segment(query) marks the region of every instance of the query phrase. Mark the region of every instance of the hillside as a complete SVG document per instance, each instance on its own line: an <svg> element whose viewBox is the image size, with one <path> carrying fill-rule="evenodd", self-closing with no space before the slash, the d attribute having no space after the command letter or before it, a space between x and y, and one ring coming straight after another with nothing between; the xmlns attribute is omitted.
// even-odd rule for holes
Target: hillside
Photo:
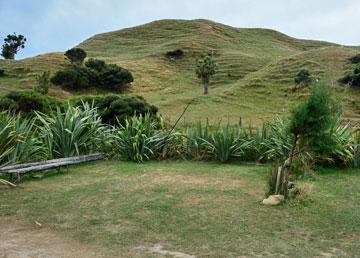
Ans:
<svg viewBox="0 0 360 258"><path fill-rule="evenodd" d="M240 115L246 120L256 123L287 111L291 105L307 94L306 90L298 93L291 93L290 89L294 86L293 78L300 69L306 68L317 77L325 80L339 92L339 96L343 99L348 113L354 113L360 109L357 104L360 99L360 92L337 85L336 80L345 72L351 69L346 59L358 53L358 48L342 46L326 42L295 39L273 30L236 28L205 20L161 20L140 26L96 35L77 45L86 50L89 57L97 58L126 67L133 72L135 80L129 94L142 95L159 107L162 114L172 120L181 113L187 102L198 96L186 115L187 121L209 118L213 120L225 119L238 120ZM17 61L0 61L0 67L10 72L10 76L0 79L0 94L11 89L24 89L33 87L35 74L44 69L56 70L67 62L60 53L53 53ZM219 71L211 83L209 96L202 96L202 88L194 73L195 58L209 51L213 52L219 62ZM172 61L165 58L165 52L181 48L185 54L183 59ZM52 89L51 94L65 98L74 94L58 89Z"/></svg>

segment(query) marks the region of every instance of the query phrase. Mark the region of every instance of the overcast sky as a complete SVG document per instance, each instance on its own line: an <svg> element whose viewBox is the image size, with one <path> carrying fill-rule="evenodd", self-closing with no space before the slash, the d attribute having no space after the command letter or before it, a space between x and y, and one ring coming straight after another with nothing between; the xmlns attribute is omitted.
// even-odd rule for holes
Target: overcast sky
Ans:
<svg viewBox="0 0 360 258"><path fill-rule="evenodd" d="M22 58L46 52L66 50L95 34L143 24L155 20L169 18L193 19L202 18L212 20L237 27L256 27L271 28L282 32L294 37L301 38L325 40L348 45L360 45L360 34L358 29L360 24L360 0L0 0L0 40L3 41L3 37L10 33L16 32L26 36L28 40L26 47L16 58Z"/></svg>

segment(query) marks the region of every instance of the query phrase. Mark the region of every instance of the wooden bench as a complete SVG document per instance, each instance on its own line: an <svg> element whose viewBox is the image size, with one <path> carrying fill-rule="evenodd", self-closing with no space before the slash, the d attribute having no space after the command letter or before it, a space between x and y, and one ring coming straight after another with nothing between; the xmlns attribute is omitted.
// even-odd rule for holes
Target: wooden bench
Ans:
<svg viewBox="0 0 360 258"><path fill-rule="evenodd" d="M82 163L90 161L98 160L106 158L104 153L96 153L94 154L72 157L65 158L55 159L39 162L27 163L7 166L0 168L0 174L7 175L15 175L17 178L17 182L19 182L21 178L21 175L30 172L37 171L41 171L55 168L59 168L65 166Z"/></svg>

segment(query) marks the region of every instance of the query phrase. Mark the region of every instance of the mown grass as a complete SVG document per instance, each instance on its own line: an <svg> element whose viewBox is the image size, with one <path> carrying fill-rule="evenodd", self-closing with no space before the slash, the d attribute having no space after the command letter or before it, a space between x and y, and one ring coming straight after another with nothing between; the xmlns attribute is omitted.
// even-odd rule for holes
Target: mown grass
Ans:
<svg viewBox="0 0 360 258"><path fill-rule="evenodd" d="M300 69L306 68L315 76L325 80L342 92L344 88L336 82L345 72L352 69L347 62L348 58L354 56L360 49L356 47L345 47L326 42L295 39L275 31L264 29L240 29L205 20L163 20L132 28L96 35L78 45L87 51L89 57L97 58L126 67L133 72L135 79L129 94L139 94L160 108L160 112L174 121L189 101L197 96L197 101L186 114L185 119L194 122L208 117L214 120L227 119L236 122L240 116L248 122L260 124L262 120L272 119L274 115L286 113L293 104L298 102L307 91L288 93L294 85L293 78ZM52 54L19 61L0 62L0 67L15 73L0 80L0 94L12 89L29 89L35 86L35 74L44 69L54 70L64 64L59 54ZM219 64L219 69L210 86L210 96L202 96L201 84L194 74L195 58L208 51L214 52ZM359 111L360 94L356 91L345 91L343 97L347 112L352 113ZM165 58L165 52L181 48L185 54L181 60L171 61ZM76 93L53 89L50 94L66 98ZM23 67L27 72L16 75L19 67Z"/></svg>
<svg viewBox="0 0 360 258"><path fill-rule="evenodd" d="M209 162L170 161L139 164L124 162L106 161L71 167L69 170L47 176L37 181L31 179L23 181L20 188L10 189L1 187L0 194L1 201L0 208L1 216L19 218L29 222L38 221L44 226L66 236L108 251L115 257L159 257L138 246L151 247L159 243L167 249L203 257L329 257L357 257L360 246L360 205L359 200L360 170L323 170L316 176L304 183L313 184L314 191L312 197L300 204L292 203L276 207L269 207L259 204L263 197L267 167L260 165L221 164Z"/></svg>

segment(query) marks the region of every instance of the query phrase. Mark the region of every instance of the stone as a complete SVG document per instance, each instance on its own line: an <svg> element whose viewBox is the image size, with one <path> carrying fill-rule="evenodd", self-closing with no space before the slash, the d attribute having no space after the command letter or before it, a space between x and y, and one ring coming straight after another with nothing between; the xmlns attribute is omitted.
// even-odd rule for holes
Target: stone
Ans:
<svg viewBox="0 0 360 258"><path fill-rule="evenodd" d="M266 205L277 205L281 203L284 199L284 196L282 195L270 195L270 196L262 201L263 204Z"/></svg>

